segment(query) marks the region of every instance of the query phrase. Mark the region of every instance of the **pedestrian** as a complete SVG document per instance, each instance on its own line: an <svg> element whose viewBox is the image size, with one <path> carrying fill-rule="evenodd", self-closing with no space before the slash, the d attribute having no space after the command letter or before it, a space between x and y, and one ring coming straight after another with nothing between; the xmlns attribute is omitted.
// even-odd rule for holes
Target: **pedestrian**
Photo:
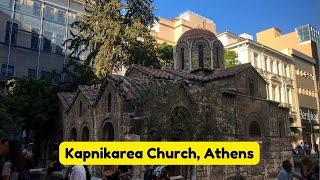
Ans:
<svg viewBox="0 0 320 180"><path fill-rule="evenodd" d="M34 145L33 143L29 143L25 149L23 150L22 154L26 160L28 169L32 169L33 167L33 145Z"/></svg>
<svg viewBox="0 0 320 180"><path fill-rule="evenodd" d="M2 176L4 179L9 178L9 179L22 180L31 180L31 176L27 167L27 166L26 162L19 149L19 147L16 142L12 141L7 141L6 144L6 148L7 148L3 154L2 155L6 157L6 161L3 167L2 172Z"/></svg>
<svg viewBox="0 0 320 180"><path fill-rule="evenodd" d="M117 166L113 165L106 165L102 167L102 171L101 173L102 175L102 179L105 180L117 180L119 179L118 175L119 177L119 172L117 168Z"/></svg>
<svg viewBox="0 0 320 180"><path fill-rule="evenodd" d="M51 158L51 162L49 164L48 168L46 170L46 174L45 172L46 177L51 175L52 172L56 171L60 171L62 170L62 166L60 162L59 161L59 157L58 152L57 150L53 152Z"/></svg>
<svg viewBox="0 0 320 180"><path fill-rule="evenodd" d="M153 176L154 166L152 165L148 165L150 166L145 166L146 172L145 170L144 176L144 180L154 180L155 178L154 174Z"/></svg>
<svg viewBox="0 0 320 180"><path fill-rule="evenodd" d="M87 179L86 175L86 171L84 166L82 165L74 165L76 166L72 166L71 171L69 175L69 180L85 180Z"/></svg>
<svg viewBox="0 0 320 180"><path fill-rule="evenodd" d="M124 165L120 165L118 166L119 174L119 180L130 180L132 179L132 175L130 170L130 166Z"/></svg>
<svg viewBox="0 0 320 180"><path fill-rule="evenodd" d="M300 169L302 177L306 179L311 180L313 174L314 166L313 168L313 163L311 159L307 157L305 157L301 162L301 169Z"/></svg>
<svg viewBox="0 0 320 180"><path fill-rule="evenodd" d="M293 172L292 171L292 165L290 161L288 160L286 160L282 162L282 167L278 175L278 180L293 180L293 177L295 177L302 180L303 178L297 174Z"/></svg>

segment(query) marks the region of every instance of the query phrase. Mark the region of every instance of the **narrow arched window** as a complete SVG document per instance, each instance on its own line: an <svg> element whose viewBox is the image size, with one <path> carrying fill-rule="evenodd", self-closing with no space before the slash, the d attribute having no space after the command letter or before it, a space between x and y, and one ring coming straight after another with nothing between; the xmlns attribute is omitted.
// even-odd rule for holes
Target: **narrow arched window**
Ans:
<svg viewBox="0 0 320 180"><path fill-rule="evenodd" d="M219 47L217 47L215 48L216 52L216 68L219 68Z"/></svg>
<svg viewBox="0 0 320 180"><path fill-rule="evenodd" d="M89 141L89 131L88 127L85 126L82 131L82 141Z"/></svg>
<svg viewBox="0 0 320 180"><path fill-rule="evenodd" d="M198 48L198 56L199 60L198 58L199 62L199 67L202 68L204 67L203 54L203 47L204 49L203 45L199 45Z"/></svg>
<svg viewBox="0 0 320 180"><path fill-rule="evenodd" d="M181 62L181 68L183 71L184 67L185 60L184 57L184 48L181 48L180 54Z"/></svg>
<svg viewBox="0 0 320 180"><path fill-rule="evenodd" d="M249 78L249 92L250 96L255 96L255 92L254 83L253 79Z"/></svg>
<svg viewBox="0 0 320 180"><path fill-rule="evenodd" d="M82 101L80 101L79 104L79 117L83 116L82 115Z"/></svg>
<svg viewBox="0 0 320 180"><path fill-rule="evenodd" d="M70 140L72 141L76 141L77 139L77 130L74 128L72 128L70 135Z"/></svg>
<svg viewBox="0 0 320 180"><path fill-rule="evenodd" d="M112 108L112 100L111 93L109 93L107 99L108 105L107 103L108 107L108 112L111 112Z"/></svg>
<svg viewBox="0 0 320 180"><path fill-rule="evenodd" d="M254 121L250 123L249 130L249 136L252 137L261 137L261 132L259 124L255 121Z"/></svg>

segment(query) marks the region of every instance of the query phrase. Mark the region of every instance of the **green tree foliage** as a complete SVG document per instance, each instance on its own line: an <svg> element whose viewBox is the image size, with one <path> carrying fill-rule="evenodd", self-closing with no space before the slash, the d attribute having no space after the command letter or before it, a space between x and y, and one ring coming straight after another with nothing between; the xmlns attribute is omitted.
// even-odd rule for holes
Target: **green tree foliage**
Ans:
<svg viewBox="0 0 320 180"><path fill-rule="evenodd" d="M234 67L234 66L238 65L238 61L236 59L238 56L236 52L232 50L226 50L224 54L225 61L224 62L226 68Z"/></svg>
<svg viewBox="0 0 320 180"><path fill-rule="evenodd" d="M154 38L150 34L150 28L156 19L153 13L154 9L152 5L153 0L127 0L123 1L119 0L106 0L104 1L99 0L87 1L86 15L82 16L80 20L73 23L72 26L78 32L71 32L73 38L66 41L71 52L71 55L76 57L85 52L90 52L86 60L86 65L93 65L96 76L103 77L108 73L119 70L123 65L128 66L135 64L139 64L159 68L160 64L157 59L155 48L156 42Z"/></svg>
<svg viewBox="0 0 320 180"><path fill-rule="evenodd" d="M60 87L62 91L76 91L79 85L86 85L90 86L92 85L99 84L101 81L95 74L92 68L89 66L85 64L81 64L75 61L71 61L71 59L66 66L65 70L64 68L64 73L66 74L66 78L64 82L62 83Z"/></svg>
<svg viewBox="0 0 320 180"><path fill-rule="evenodd" d="M5 138L12 139L16 139L19 133L19 124L21 127L21 122L17 121L14 121L12 116L7 110L7 106L8 100L6 96L2 95L0 95L0 137Z"/></svg>
<svg viewBox="0 0 320 180"><path fill-rule="evenodd" d="M6 112L10 115L14 122L19 124L23 126L27 131L27 132L32 131L34 136L39 140L46 137L47 131L51 127L47 125L54 121L58 118L58 99L56 94L56 90L50 84L43 80L27 79L17 79L19 80L14 80L8 83L9 88L8 93L6 97Z"/></svg>
<svg viewBox="0 0 320 180"><path fill-rule="evenodd" d="M161 43L163 44L158 44L157 47L157 52L158 58L160 61L162 67L173 67L173 46L170 45L166 43Z"/></svg>

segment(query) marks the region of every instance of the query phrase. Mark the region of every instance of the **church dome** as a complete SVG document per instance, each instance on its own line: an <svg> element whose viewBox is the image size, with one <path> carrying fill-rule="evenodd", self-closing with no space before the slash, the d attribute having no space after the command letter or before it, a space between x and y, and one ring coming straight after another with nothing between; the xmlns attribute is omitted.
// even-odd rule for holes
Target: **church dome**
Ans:
<svg viewBox="0 0 320 180"><path fill-rule="evenodd" d="M217 40L217 38L214 33L210 31L205 29L201 29L197 28L198 29L191 29L182 34L178 41L178 45L181 42L192 40L200 38L204 38L210 40Z"/></svg>

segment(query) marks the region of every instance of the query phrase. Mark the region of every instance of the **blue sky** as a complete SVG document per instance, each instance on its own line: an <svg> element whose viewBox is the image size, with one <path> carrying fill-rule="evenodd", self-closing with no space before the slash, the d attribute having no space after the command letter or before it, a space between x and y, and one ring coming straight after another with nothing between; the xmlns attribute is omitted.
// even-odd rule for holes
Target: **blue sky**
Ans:
<svg viewBox="0 0 320 180"><path fill-rule="evenodd" d="M177 16L182 12L186 10L190 10L210 19L214 21L216 24L218 32L222 32L226 30L239 34L244 33L245 32L255 36L255 33L270 27L275 26L282 30L283 33L294 31L294 28L304 24L311 24L320 30L320 0L154 0L154 4L156 8L155 15L167 18L172 18Z"/></svg>

